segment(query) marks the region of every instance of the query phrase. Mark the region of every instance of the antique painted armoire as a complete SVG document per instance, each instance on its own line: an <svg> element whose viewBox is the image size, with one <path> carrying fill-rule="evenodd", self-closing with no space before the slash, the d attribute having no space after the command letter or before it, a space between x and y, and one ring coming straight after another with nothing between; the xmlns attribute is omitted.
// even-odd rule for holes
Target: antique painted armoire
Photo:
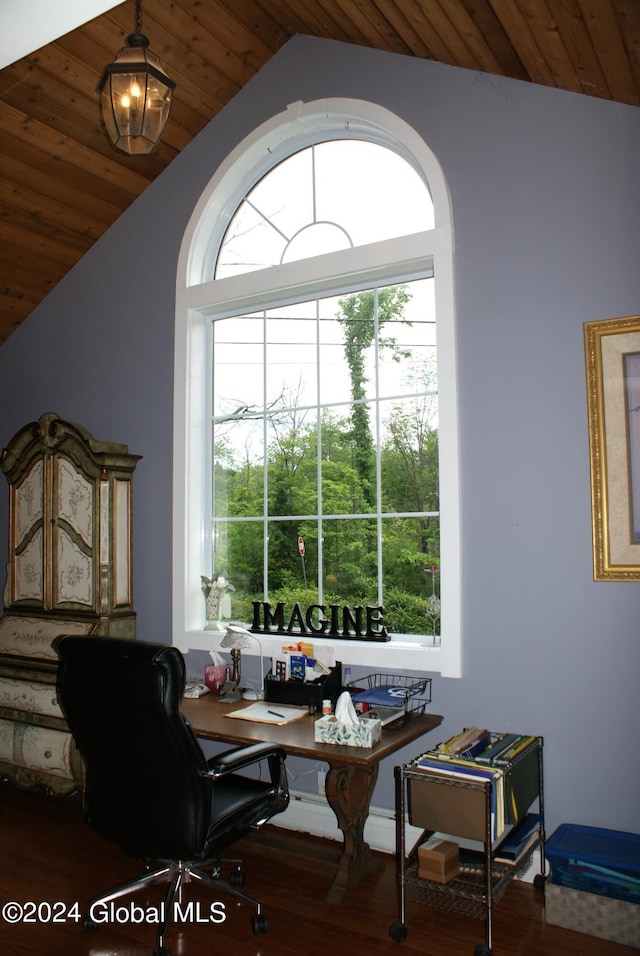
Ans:
<svg viewBox="0 0 640 956"><path fill-rule="evenodd" d="M50 412L22 428L5 447L0 463L9 485L9 532L7 578L3 597L4 613L0 620L0 775L23 787L42 787L54 794L68 793L82 785L82 766L56 698L57 657L53 643L60 634L99 634L135 638L132 578L132 477L140 456L130 454L126 445L97 441L85 429Z"/></svg>

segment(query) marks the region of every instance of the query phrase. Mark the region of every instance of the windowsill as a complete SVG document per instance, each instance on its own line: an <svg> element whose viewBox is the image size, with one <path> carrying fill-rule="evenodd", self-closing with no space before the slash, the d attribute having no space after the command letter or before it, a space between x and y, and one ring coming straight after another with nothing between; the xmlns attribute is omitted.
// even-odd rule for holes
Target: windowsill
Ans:
<svg viewBox="0 0 640 956"><path fill-rule="evenodd" d="M395 636L386 642L339 639L316 639L316 643L334 648L336 660L347 666L359 666L397 671L409 670L440 673L442 668L442 647L424 644L425 639L416 634L405 639ZM185 655L190 650L220 650L220 644L225 632L200 629L174 635L174 643ZM261 634L255 636L255 645L242 652L246 654L267 657L275 656L283 646L298 640L298 635Z"/></svg>

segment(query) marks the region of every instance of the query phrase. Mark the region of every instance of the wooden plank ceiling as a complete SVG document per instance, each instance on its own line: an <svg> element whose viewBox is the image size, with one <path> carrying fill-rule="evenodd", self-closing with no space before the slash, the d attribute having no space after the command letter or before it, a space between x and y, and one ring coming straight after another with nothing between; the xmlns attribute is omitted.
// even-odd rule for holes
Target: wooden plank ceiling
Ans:
<svg viewBox="0 0 640 956"><path fill-rule="evenodd" d="M348 42L640 106L640 0L142 0L142 29L167 72L177 83L170 119L160 144L150 156L133 158L113 149L100 125L96 86L105 65L113 60L135 25L135 1L130 0L0 71L0 342L4 341L143 190L291 36L299 33Z"/></svg>

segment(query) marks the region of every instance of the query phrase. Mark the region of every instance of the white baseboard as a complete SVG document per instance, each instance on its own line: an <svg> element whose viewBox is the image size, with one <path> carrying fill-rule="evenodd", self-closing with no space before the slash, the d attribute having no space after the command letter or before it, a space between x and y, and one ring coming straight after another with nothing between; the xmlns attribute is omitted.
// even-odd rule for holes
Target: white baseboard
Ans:
<svg viewBox="0 0 640 956"><path fill-rule="evenodd" d="M335 816L328 804L325 797L305 792L290 791L290 804L286 811L273 819L272 824L278 826L341 842L342 834L338 827ZM372 849L388 853L395 853L395 823L393 811L382 808L371 807L365 828L364 838ZM415 831L414 841L422 831L408 826L408 831ZM407 843L413 837L407 832Z"/></svg>
<svg viewBox="0 0 640 956"><path fill-rule="evenodd" d="M290 791L290 803L286 811L271 820L272 825L311 834L311 835L342 842L342 834L338 827L336 819L324 796L303 792ZM364 838L372 849L391 854L395 853L395 820L394 813L391 809L371 807L365 827ZM406 823L405 838L407 848L411 848L420 837L422 830ZM532 865L520 878L527 882L533 882L534 877L539 870L538 860L535 855Z"/></svg>

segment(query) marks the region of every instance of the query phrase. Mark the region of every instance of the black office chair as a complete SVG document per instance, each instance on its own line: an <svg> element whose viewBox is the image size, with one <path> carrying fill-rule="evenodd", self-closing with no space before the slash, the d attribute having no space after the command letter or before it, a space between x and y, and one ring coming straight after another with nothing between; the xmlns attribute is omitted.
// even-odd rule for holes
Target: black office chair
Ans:
<svg viewBox="0 0 640 956"><path fill-rule="evenodd" d="M117 638L64 636L55 642L59 658L58 693L60 704L87 769L84 799L85 820L95 831L118 844L125 853L146 862L146 870L138 877L91 899L83 928L94 929L103 921L106 904L155 883L169 881L162 919L158 922L156 956L171 956L164 937L184 884L193 878L254 905L253 933L267 932L267 922L258 901L238 890L243 881L241 868L236 868L230 884L221 879L220 851L286 808L289 798L282 747L268 742L230 750L206 760L195 735L179 709L185 682L184 658L175 647ZM238 772L253 767L251 778ZM196 867L213 868L209 874Z"/></svg>

